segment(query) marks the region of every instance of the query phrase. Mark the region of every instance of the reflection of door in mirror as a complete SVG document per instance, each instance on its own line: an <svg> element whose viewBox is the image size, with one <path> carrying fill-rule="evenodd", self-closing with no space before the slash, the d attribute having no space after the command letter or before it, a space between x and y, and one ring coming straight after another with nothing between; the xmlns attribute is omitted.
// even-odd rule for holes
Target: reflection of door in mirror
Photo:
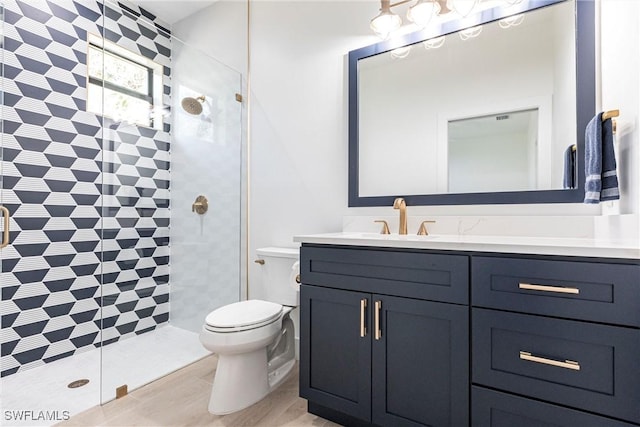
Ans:
<svg viewBox="0 0 640 427"><path fill-rule="evenodd" d="M358 196L411 195L480 192L494 192L563 189L564 151L576 142L575 2L565 2L527 13L521 25L504 29L496 22L484 25L478 37L462 40L457 33L447 34L442 48L426 50L421 42L414 45L406 58L394 58L389 51L358 60ZM505 167L491 169L497 177L481 179L460 169L462 176L453 176L458 169L449 170L447 140L447 122L455 120L528 110L538 108L538 148L525 157L532 161L523 165L517 181L512 174L498 177L498 172L508 172L506 165L517 166L513 157L518 147L487 150L486 154L493 153L493 163ZM499 158L509 153L510 158Z"/></svg>
<svg viewBox="0 0 640 427"><path fill-rule="evenodd" d="M526 111L506 112L498 114L452 121L448 122L448 165L447 170L448 192L457 193L534 190L538 188L538 108Z"/></svg>

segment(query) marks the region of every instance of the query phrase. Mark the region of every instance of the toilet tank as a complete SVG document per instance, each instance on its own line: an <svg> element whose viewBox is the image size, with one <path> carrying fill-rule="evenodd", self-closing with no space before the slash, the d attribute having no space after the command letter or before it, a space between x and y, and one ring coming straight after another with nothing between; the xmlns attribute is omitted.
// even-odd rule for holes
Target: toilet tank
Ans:
<svg viewBox="0 0 640 427"><path fill-rule="evenodd" d="M262 278L262 284L265 300L288 306L294 307L299 305L299 285L296 281L296 277L299 273L299 248L288 248L268 247L255 250L258 258L265 261L260 267Z"/></svg>

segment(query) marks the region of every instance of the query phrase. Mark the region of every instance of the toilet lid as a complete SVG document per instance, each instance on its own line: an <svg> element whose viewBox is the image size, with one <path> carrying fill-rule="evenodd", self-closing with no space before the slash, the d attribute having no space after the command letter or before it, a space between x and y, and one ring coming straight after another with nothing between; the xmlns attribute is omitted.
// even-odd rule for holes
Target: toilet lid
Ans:
<svg viewBox="0 0 640 427"><path fill-rule="evenodd" d="M206 318L206 325L217 328L233 328L244 327L263 323L267 323L278 318L281 314L283 306L272 302L257 300L248 300L227 305L217 309L210 313Z"/></svg>

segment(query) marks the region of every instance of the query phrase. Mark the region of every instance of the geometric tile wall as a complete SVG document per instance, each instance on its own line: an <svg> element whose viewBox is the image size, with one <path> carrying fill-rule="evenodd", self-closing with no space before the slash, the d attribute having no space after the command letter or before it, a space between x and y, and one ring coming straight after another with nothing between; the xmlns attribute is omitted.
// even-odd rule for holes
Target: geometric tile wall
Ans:
<svg viewBox="0 0 640 427"><path fill-rule="evenodd" d="M11 244L0 253L2 260L0 313L1 375L5 376L153 329L169 318L169 241L170 127L168 122L160 129L117 123L86 111L86 62L88 33L101 35L123 47L153 60L164 67L163 85L164 105L170 105L171 36L166 26L145 10L127 4L85 0L4 0L4 63L2 117L3 121L2 202L11 212Z"/></svg>

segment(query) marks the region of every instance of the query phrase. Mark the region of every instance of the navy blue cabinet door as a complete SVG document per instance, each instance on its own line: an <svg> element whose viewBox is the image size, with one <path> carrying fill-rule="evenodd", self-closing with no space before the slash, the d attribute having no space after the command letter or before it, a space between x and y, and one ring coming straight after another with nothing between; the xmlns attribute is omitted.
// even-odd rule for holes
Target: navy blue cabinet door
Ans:
<svg viewBox="0 0 640 427"><path fill-rule="evenodd" d="M369 422L371 418L371 343L370 294L302 285L300 299L300 395L315 403ZM361 334L362 321L364 321L365 333ZM362 304L366 304L366 308L362 311Z"/></svg>
<svg viewBox="0 0 640 427"><path fill-rule="evenodd" d="M372 398L373 421L376 425L397 427L406 426L467 426L469 422L469 398L468 394L469 374L469 316L467 307L434 302L378 295L374 294L372 304L373 327L372 336L373 371ZM380 319L376 323L376 310ZM380 329L376 335L377 323Z"/></svg>

